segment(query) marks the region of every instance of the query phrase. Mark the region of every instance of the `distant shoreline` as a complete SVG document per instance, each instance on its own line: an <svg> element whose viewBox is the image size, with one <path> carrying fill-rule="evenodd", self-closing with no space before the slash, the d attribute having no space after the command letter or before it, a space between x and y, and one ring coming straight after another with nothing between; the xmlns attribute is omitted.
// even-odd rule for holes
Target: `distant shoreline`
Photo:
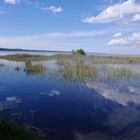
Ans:
<svg viewBox="0 0 140 140"><path fill-rule="evenodd" d="M69 51L60 51L46 50L37 50L23 49L12 49L4 48L0 48L0 52L3 51L9 51L13 52L13 51L26 52L64 52L62 53L71 52Z"/></svg>
<svg viewBox="0 0 140 140"><path fill-rule="evenodd" d="M20 49L12 49L4 48L0 48L0 56L2 53L2 55L17 54L27 54L25 53L29 54L33 54L32 53L37 55L38 53L40 56L42 52L42 55L47 55L47 52L49 55L49 53L51 54L52 52L52 56L54 54L71 54L71 51L61 51L45 50L36 50ZM122 54L112 53L108 53L92 52L87 52L86 54L90 56L94 55L95 56L107 56L122 57L140 57L140 54Z"/></svg>

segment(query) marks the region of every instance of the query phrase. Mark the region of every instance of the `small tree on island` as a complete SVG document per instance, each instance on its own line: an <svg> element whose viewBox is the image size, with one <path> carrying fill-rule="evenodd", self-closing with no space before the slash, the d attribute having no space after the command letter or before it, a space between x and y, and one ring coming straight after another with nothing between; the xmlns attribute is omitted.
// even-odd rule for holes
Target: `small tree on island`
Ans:
<svg viewBox="0 0 140 140"><path fill-rule="evenodd" d="M81 55L86 55L86 52L82 49L78 49L76 50L72 50L72 54Z"/></svg>

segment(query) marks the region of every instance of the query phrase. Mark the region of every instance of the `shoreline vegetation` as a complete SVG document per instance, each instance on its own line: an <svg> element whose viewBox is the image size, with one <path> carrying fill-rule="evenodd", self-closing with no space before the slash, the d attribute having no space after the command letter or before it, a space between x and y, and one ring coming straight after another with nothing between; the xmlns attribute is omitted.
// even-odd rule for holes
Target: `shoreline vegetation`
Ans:
<svg viewBox="0 0 140 140"><path fill-rule="evenodd" d="M29 61L39 61L56 60L69 60L69 59L78 61L79 60L84 59L82 60L86 60L90 62L101 63L125 63L123 64L128 63L140 63L140 57L136 57L120 56L122 57L118 56L99 56L89 55L83 56L85 55L71 54L64 54L48 55L50 56L45 55L41 55L25 54L10 54L12 55L8 55L0 56L0 59L2 59L16 61L22 62Z"/></svg>
<svg viewBox="0 0 140 140"><path fill-rule="evenodd" d="M65 78L65 79L82 83L94 79L102 73L104 77L106 75L109 79L112 78L121 78L128 79L133 78L136 74L135 69L134 72L131 68L124 66L128 64L131 65L136 64L140 65L140 57L128 57L100 56L72 54L64 54L48 55L50 56L45 55L41 55L23 54L13 54L11 55L0 56L0 59L4 59L9 61L13 61L22 62L24 63L23 67L19 66L15 66L15 71L19 72L20 71L24 71L26 74L31 75L43 74L49 70L47 65L43 64L42 61L55 61L55 63L58 67L58 69L56 72L57 78ZM102 67L105 65L111 66L105 69L107 70L105 70L99 74L100 68L97 66L102 65ZM4 67L6 65L2 64L0 64ZM114 67L114 64L119 66Z"/></svg>
<svg viewBox="0 0 140 140"><path fill-rule="evenodd" d="M55 61L55 63L58 67L58 71L57 69L56 74L59 78L64 78L72 81L83 82L87 81L88 80L92 80L96 78L96 77L100 75L99 72L100 71L98 65L102 65L102 68L105 64L107 66L108 64L108 68L102 72L101 72L105 77L105 75L109 78L130 78L128 79L132 78L137 74L136 70L133 71L131 68L124 66L128 64L131 65L136 64L140 65L140 57L126 57L100 56L86 55L68 54L64 54L48 55L50 56L45 55L41 55L23 54L14 54L10 55L0 56L0 59L4 59L10 61L24 62L24 67L19 66L15 66L15 71L20 72L18 71L23 71L27 74L30 75L39 74L43 74L48 71L48 67L50 66L47 66L40 61ZM1 64L1 68L2 67L6 66L3 64ZM114 65L118 65L115 68Z"/></svg>

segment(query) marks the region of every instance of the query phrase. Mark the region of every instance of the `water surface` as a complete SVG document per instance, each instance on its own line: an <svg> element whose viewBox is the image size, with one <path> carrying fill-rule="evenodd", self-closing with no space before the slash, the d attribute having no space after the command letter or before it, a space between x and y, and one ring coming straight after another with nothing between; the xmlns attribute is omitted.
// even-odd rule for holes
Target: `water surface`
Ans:
<svg viewBox="0 0 140 140"><path fill-rule="evenodd" d="M24 62L19 62L3 60L0 60L0 64L6 65L0 67L0 109L1 115L6 109L6 113L13 119L33 126L41 129L49 135L50 139L56 139L53 137L57 135L57 139L84 140L89 140L93 139L100 140L123 140L127 139L134 140L138 140L140 136L140 86L140 64L92 64L97 68L97 73L96 77L91 77L87 80L82 82L69 79L62 75L60 67L55 60L38 62L33 62L33 64L42 64L46 66L46 72L35 74L36 73L30 74L25 72L24 69L25 65ZM15 70L18 65L21 69L19 71ZM124 69L129 70L124 73Z"/></svg>

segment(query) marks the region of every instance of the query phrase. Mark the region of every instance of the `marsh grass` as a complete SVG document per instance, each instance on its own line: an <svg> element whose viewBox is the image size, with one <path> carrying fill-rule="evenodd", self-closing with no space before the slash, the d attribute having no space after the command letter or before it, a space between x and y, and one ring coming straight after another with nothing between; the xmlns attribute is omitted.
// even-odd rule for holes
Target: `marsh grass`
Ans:
<svg viewBox="0 0 140 140"><path fill-rule="evenodd" d="M41 61L45 60L46 61L51 60L55 60L57 65L58 65L61 67L62 71L60 75L62 75L67 78L76 79L87 79L96 76L98 68L96 67L94 66L98 64L102 64L106 65L107 64L139 64L140 62L140 57L122 57L104 56L92 56L72 55L60 54L48 56L40 55L21 54L14 54L16 55L12 55L0 56L1 59L5 59L17 61L21 61L25 62L25 66L24 71L29 74L36 73L41 73L45 72L46 68L41 64L32 64L33 61ZM109 72L111 77L131 77L132 74L133 76L133 72L131 70L127 69L121 69L112 68ZM16 70L19 71L19 68L14 69ZM100 70L98 73L100 74Z"/></svg>
<svg viewBox="0 0 140 140"><path fill-rule="evenodd" d="M17 61L25 61L23 62L30 61L36 61L49 60L53 59L54 60L63 60L80 61L89 61L95 63L111 63L124 64L128 63L131 64L136 63L140 63L140 57L130 57L126 56L128 57L112 56L92 56L94 55L88 56L76 55L70 54L72 55L66 54L59 54L47 56L43 55L39 55L25 54L12 54L14 55L10 55L0 56L0 59L12 60Z"/></svg>
<svg viewBox="0 0 140 140"><path fill-rule="evenodd" d="M37 61L46 60L47 58L45 56L41 55L37 55L23 54L12 54L14 55L10 55L0 56L1 59L11 60L18 61Z"/></svg>
<svg viewBox="0 0 140 140"><path fill-rule="evenodd" d="M110 68L110 69L109 73L111 77L121 78L125 79L133 77L134 75L133 71L124 67L120 67L122 68Z"/></svg>
<svg viewBox="0 0 140 140"><path fill-rule="evenodd" d="M46 71L46 67L42 64L37 64L33 65L32 62L28 60L28 61L25 62L25 66L24 71L29 74L36 73L42 73Z"/></svg>
<svg viewBox="0 0 140 140"><path fill-rule="evenodd" d="M3 59L16 61L20 61L24 62L29 61L40 61L47 60L56 59L54 60L61 59L66 59L73 58L74 55L66 55L60 54L47 56L45 55L39 55L25 54L14 54L10 55L0 56L0 59ZM74 56L77 57L77 55Z"/></svg>
<svg viewBox="0 0 140 140"><path fill-rule="evenodd" d="M96 63L102 63L100 64L104 63L102 64L108 63L110 63L115 64L113 63L118 64L131 64L140 63L140 57L127 57L123 56L125 57L119 56L88 56L85 58L89 61Z"/></svg>
<svg viewBox="0 0 140 140"><path fill-rule="evenodd" d="M127 79L133 77L134 75L133 71L131 69L123 67L118 68L114 67L109 67L109 69L108 71L107 64L116 64L120 65L120 64L125 66L126 64L130 64L130 65L134 63L138 63L140 59L138 58L120 57L107 57L89 56L72 56L74 57L67 58L63 58L59 57L56 61L56 65L60 65L61 69L60 71L62 72L64 77L68 79L77 80L90 79L96 77L98 74L99 78L101 74L102 74L108 78L120 78ZM104 65L104 68L100 69L98 69L98 64L102 66Z"/></svg>
<svg viewBox="0 0 140 140"><path fill-rule="evenodd" d="M95 67L91 66L81 63L65 62L64 62L60 64L64 66L62 67L61 68L61 72L62 72L64 77L68 79L75 80L82 80L91 79L95 77L96 76L96 72L97 72Z"/></svg>

